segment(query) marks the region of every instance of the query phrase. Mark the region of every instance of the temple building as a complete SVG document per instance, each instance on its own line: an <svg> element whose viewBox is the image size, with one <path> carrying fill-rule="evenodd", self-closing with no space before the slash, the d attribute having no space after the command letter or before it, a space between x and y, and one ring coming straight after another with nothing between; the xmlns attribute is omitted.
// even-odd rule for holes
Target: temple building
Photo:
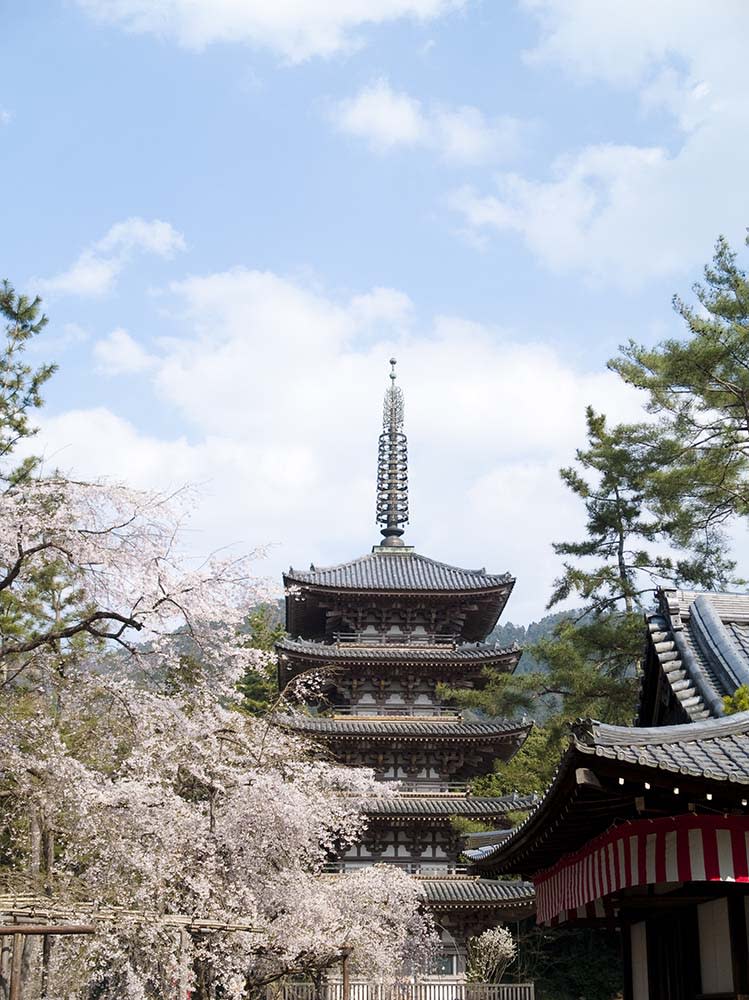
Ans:
<svg viewBox="0 0 749 1000"><path fill-rule="evenodd" d="M647 617L647 639L637 723L634 727L612 726L590 720L578 722L549 789L527 819L506 837L467 852L477 874L516 875L532 880L537 893L537 921L548 924L568 922L620 929L624 956L624 1000L703 1000L707 997L744 999L749 993L749 712L725 716L722 698L749 681L749 595L712 594L663 589L656 594L657 609Z"/></svg>
<svg viewBox="0 0 749 1000"><path fill-rule="evenodd" d="M364 841L332 864L340 873L375 863L399 865L416 877L442 934L443 951L439 972L459 979L465 973L466 939L497 923L520 920L533 911L533 890L527 883L468 875L460 859L465 842L455 823L455 817L477 821L500 831L511 826L508 814L529 809L534 800L513 796L501 798L475 796L470 793L470 779L492 771L495 760L509 760L522 744L531 726L522 722L468 719L442 699L440 685L466 689L482 684L484 667L513 671L521 655L517 648L502 649L487 641L515 585L512 576L455 567L421 555L403 541L404 526L408 521L407 443L403 428L403 395L395 380L395 360L386 394L379 448L376 516L383 538L367 555L336 566L285 573L287 635L277 646L281 689L300 674L316 668L325 678L324 699L309 706L310 715L298 715L288 723L325 747L339 762L372 768L381 782L399 781L399 792L367 802L368 828Z"/></svg>

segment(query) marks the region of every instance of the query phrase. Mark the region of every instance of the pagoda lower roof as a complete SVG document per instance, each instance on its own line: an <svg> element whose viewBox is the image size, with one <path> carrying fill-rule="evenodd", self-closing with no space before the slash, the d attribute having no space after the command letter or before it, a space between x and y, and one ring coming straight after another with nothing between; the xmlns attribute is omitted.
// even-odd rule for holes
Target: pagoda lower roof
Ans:
<svg viewBox="0 0 749 1000"><path fill-rule="evenodd" d="M426 740L432 742L436 739L440 741L471 742L481 743L514 740L523 741L532 727L532 723L520 723L510 720L496 720L489 722L465 722L461 720L424 717L424 718L393 719L388 717L359 719L351 717L340 719L296 715L277 718L278 723L301 733L338 740L385 740L402 739L410 741Z"/></svg>
<svg viewBox="0 0 749 1000"><path fill-rule="evenodd" d="M388 550L378 550L349 562L322 568L311 566L308 571L289 570L284 576L285 585L300 584L313 587L347 591L406 592L432 593L437 592L483 592L505 589L509 592L515 581L510 574L488 574L485 569L465 569L440 562L406 549L393 548Z"/></svg>
<svg viewBox="0 0 749 1000"><path fill-rule="evenodd" d="M521 650L516 647L501 648L491 643L461 643L454 646L448 644L432 645L413 643L400 645L355 643L331 643L300 639L282 639L276 646L277 652L293 657L325 661L348 662L432 662L464 664L485 664L503 662L513 666L520 660Z"/></svg>
<svg viewBox="0 0 749 1000"><path fill-rule="evenodd" d="M422 897L431 909L478 908L494 908L512 911L512 915L518 917L528 915L535 909L535 895L532 883L517 881L502 881L484 878L470 877L435 878L415 876L419 883L419 887Z"/></svg>
<svg viewBox="0 0 749 1000"><path fill-rule="evenodd" d="M531 809L537 800L535 796L519 796L485 797L447 793L439 796L431 796L408 793L364 800L362 810L369 816L422 818L423 817L448 817L456 815L469 818L492 818L505 815L509 812Z"/></svg>

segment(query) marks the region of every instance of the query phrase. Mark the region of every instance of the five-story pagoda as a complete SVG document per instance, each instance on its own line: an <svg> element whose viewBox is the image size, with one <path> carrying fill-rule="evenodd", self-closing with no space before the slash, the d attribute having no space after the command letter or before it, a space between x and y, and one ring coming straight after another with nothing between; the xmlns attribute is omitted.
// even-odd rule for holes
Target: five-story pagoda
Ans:
<svg viewBox="0 0 749 1000"><path fill-rule="evenodd" d="M403 542L403 525L408 523L407 443L403 428L404 406L393 359L379 443L377 510L383 541L368 555L340 565L285 573L287 638L277 644L281 688L299 674L316 668L326 675L326 712L295 719L293 726L326 746L340 762L373 768L381 781L400 781L400 793L367 802L368 828L364 841L337 862L340 872L379 862L400 865L420 879L424 896L442 932L441 974L460 977L465 971L465 939L496 923L520 919L532 911L533 897L530 885L468 876L459 861L464 844L453 818L464 817L501 829L509 826L507 814L531 805L517 796L498 798L470 795L470 779L492 770L495 759L509 760L525 740L529 726L503 720L468 721L439 697L439 684L467 688L482 684L484 666L513 671L521 655L517 648L501 649L485 641L498 619L515 583L513 577L454 567L420 555Z"/></svg>

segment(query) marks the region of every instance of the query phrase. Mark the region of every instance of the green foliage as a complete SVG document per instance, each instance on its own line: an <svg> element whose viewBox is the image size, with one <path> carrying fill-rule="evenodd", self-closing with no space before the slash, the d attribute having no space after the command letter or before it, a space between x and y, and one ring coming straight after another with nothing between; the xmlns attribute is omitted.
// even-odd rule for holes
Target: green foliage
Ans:
<svg viewBox="0 0 749 1000"><path fill-rule="evenodd" d="M565 744L565 736L559 725L534 726L523 745L514 757L507 763L497 762L494 772L473 780L471 785L474 795L503 796L517 792L522 795L541 794L548 785ZM516 817L507 816L513 825L524 816L520 814Z"/></svg>
<svg viewBox="0 0 749 1000"><path fill-rule="evenodd" d="M41 313L41 299L18 295L7 280L0 283L0 321L5 322L5 341L0 350L0 459L7 459L20 440L33 436L36 432L29 422L29 412L42 405L41 388L57 368L54 364L47 364L34 368L23 360L22 355L30 340L44 329L48 318ZM4 475L13 480L30 473L37 464L34 459L27 459L18 469Z"/></svg>
<svg viewBox="0 0 749 1000"><path fill-rule="evenodd" d="M35 367L24 361L24 353L32 339L46 327L48 320L41 310L41 300L16 293L9 281L0 283L0 322L4 323L4 340L0 349L0 460L3 464L0 479L9 487L36 473L40 461L30 456L14 468L6 464L20 441L35 436L36 429L31 422L31 412L43 405L41 389L58 367L52 363ZM63 629L86 611L83 595L77 581L64 572L62 561L48 564L25 577L23 583L0 590L0 645L30 639L49 632L51 628ZM82 634L55 644L57 674L63 672L65 667L91 647L92 639ZM26 685L44 680L32 673L25 673L28 663L22 656L4 661L3 683L22 677Z"/></svg>
<svg viewBox="0 0 749 1000"><path fill-rule="evenodd" d="M648 409L659 418L657 439L664 460L652 479L662 513L674 521L672 537L684 547L695 545L705 557L722 525L733 516L749 516L749 279L723 236L717 242L712 263L704 269L704 283L693 286L699 305L692 306L675 296L674 308L687 327L685 339L669 339L649 349L631 340L608 365L628 382L647 393Z"/></svg>
<svg viewBox="0 0 749 1000"><path fill-rule="evenodd" d="M547 665L547 673L528 675L525 694L555 694L562 700L561 714L569 719L588 716L614 723L626 724L631 721L637 684L637 667L644 645L642 616L638 614L617 611L602 615L591 615L580 622L564 621L558 626L553 637L540 640L534 648L535 655Z"/></svg>
<svg viewBox="0 0 749 1000"><path fill-rule="evenodd" d="M455 815L450 818L450 825L454 832L463 837L467 837L472 834L486 832L495 828L492 824L488 824L457 815Z"/></svg>
<svg viewBox="0 0 749 1000"><path fill-rule="evenodd" d="M237 687L243 696L240 708L248 714L256 716L263 715L277 700L279 695L275 657L273 656L275 645L284 635L284 627L279 615L278 606L262 605L250 614L248 619L249 637L245 640L248 645L269 654L257 668L248 669Z"/></svg>
<svg viewBox="0 0 749 1000"><path fill-rule="evenodd" d="M730 715L745 711L749 711L749 686L745 684L741 684L732 695L725 695L723 698L723 707L725 715Z"/></svg>
<svg viewBox="0 0 749 1000"><path fill-rule="evenodd" d="M649 424L618 425L609 429L605 417L588 407L586 411L588 447L576 450L576 466L560 469L561 478L571 491L583 501L586 513L586 536L582 541L554 543L555 553L575 559L563 563L563 573L555 582L549 608L574 595L583 601L587 611L599 614L618 607L629 613L643 607L643 595L653 590L654 583L666 579L707 587L723 582L733 565L725 560L723 538L714 531L708 549L695 548L689 558L675 559L664 553L661 547L672 540L692 545L696 539L684 534L677 503L664 504L654 484L662 482L661 471L670 456L670 444L662 441Z"/></svg>

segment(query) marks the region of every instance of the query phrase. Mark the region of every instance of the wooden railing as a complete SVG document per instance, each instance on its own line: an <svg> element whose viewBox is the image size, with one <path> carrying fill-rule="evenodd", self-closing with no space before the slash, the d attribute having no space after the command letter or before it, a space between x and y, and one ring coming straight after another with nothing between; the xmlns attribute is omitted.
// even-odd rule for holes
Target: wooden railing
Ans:
<svg viewBox="0 0 749 1000"><path fill-rule="evenodd" d="M348 988L348 998L343 997L343 984L339 982L324 983L319 988L311 983L294 983L274 986L268 990L268 1000L535 1000L534 983L510 984L463 983L452 981L441 982L430 982L384 987L374 984L352 982Z"/></svg>
<svg viewBox="0 0 749 1000"><path fill-rule="evenodd" d="M424 862L404 860L374 859L363 860L346 859L325 862L322 869L325 874L340 874L353 872L375 864L391 865L405 871L409 874L436 879L469 874L469 866L448 860L431 862Z"/></svg>
<svg viewBox="0 0 749 1000"><path fill-rule="evenodd" d="M326 713L335 716L359 716L364 718L395 717L414 717L433 718L437 717L449 720L462 718L460 711L453 708L437 705L424 704L400 705L364 705L360 703L354 706L330 706Z"/></svg>
<svg viewBox="0 0 749 1000"><path fill-rule="evenodd" d="M399 786L398 791L405 794L435 795L442 794L450 794L467 797L471 794L471 786L465 782L455 781L441 781L434 779L404 779L383 779L397 781Z"/></svg>
<svg viewBox="0 0 749 1000"><path fill-rule="evenodd" d="M343 632L337 631L332 634L333 641L339 645L394 646L442 646L455 647L458 638L457 634L445 634L426 632L390 632L386 633L364 632Z"/></svg>

